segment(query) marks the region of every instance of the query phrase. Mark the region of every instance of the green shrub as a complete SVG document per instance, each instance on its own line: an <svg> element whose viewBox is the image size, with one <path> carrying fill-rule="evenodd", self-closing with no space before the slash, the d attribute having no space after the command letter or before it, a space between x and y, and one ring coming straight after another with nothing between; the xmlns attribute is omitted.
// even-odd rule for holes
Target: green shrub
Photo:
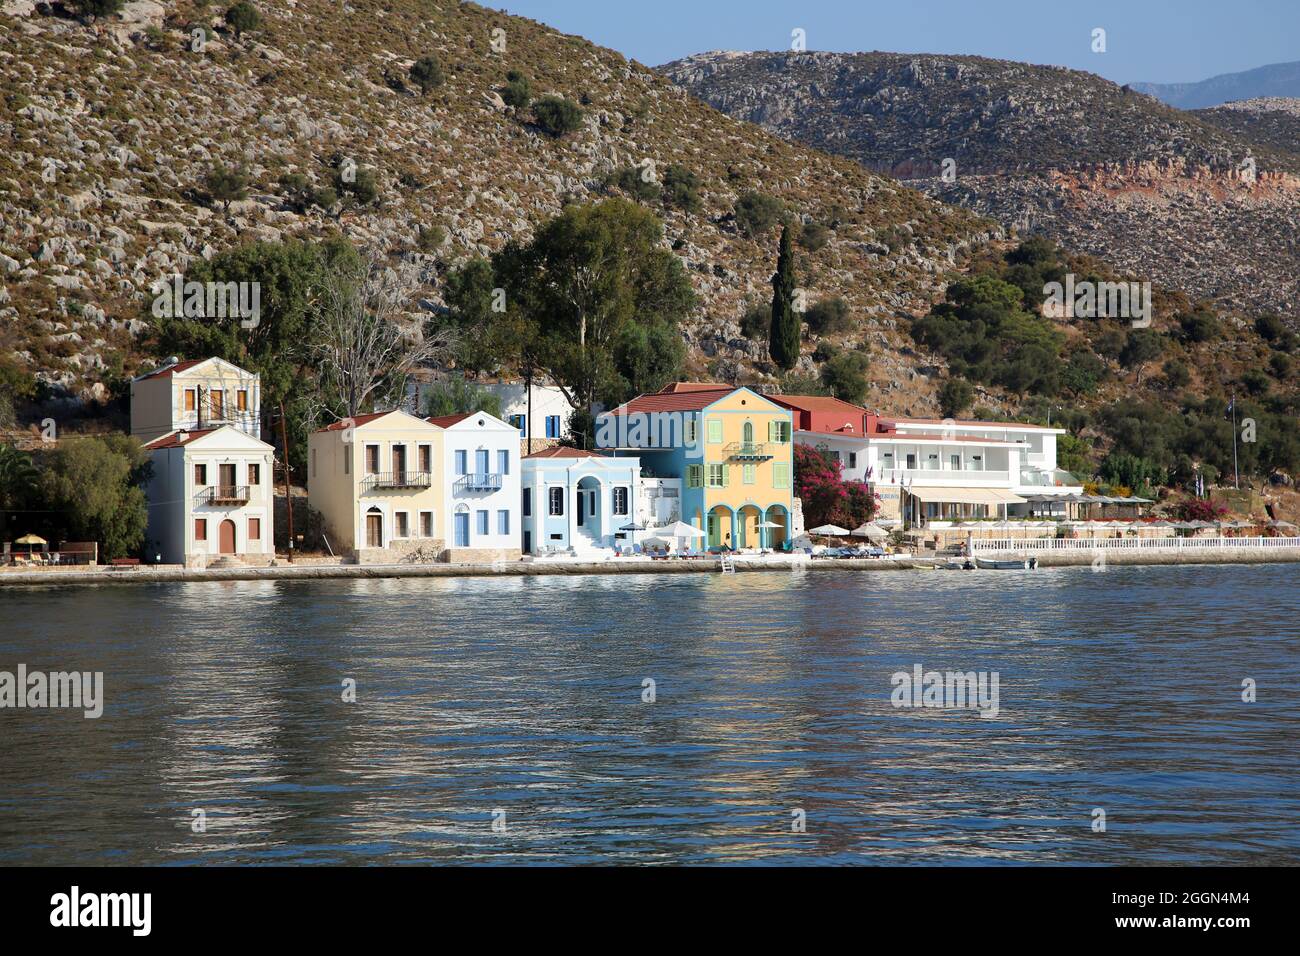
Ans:
<svg viewBox="0 0 1300 956"><path fill-rule="evenodd" d="M974 398L974 391L971 385L965 379L949 377L944 383L939 392L938 397L941 408L941 413L945 418L958 416L961 412L970 406Z"/></svg>
<svg viewBox="0 0 1300 956"><path fill-rule="evenodd" d="M65 0L64 6L79 16L92 20L111 15L120 11L126 0Z"/></svg>
<svg viewBox="0 0 1300 956"><path fill-rule="evenodd" d="M435 56L427 55L414 62L409 71L410 80L419 87L422 93L426 95L444 83L444 75L439 62Z"/></svg>
<svg viewBox="0 0 1300 956"><path fill-rule="evenodd" d="M735 215L737 226L741 234L751 238L755 238L767 232L780 221L783 211L783 204L774 197L752 191L748 191L740 195L735 205Z"/></svg>
<svg viewBox="0 0 1300 956"><path fill-rule="evenodd" d="M852 324L848 304L843 298L833 297L820 300L805 311L804 321L812 332L819 335L832 334L848 330Z"/></svg>
<svg viewBox="0 0 1300 956"><path fill-rule="evenodd" d="M670 164L666 170L663 182L663 197L665 204L690 212L696 211L701 205L698 179L692 171L678 164Z"/></svg>
<svg viewBox="0 0 1300 956"><path fill-rule="evenodd" d="M512 69L507 75L507 82L501 92L503 101L509 106L522 110L528 107L532 99L532 91L530 79L525 74Z"/></svg>
<svg viewBox="0 0 1300 956"><path fill-rule="evenodd" d="M552 95L541 98L533 104L533 115L538 126L550 136L558 138L578 130L582 124L583 112L579 106L566 98Z"/></svg>
<svg viewBox="0 0 1300 956"><path fill-rule="evenodd" d="M235 32L238 37L244 33L257 29L260 23L260 15L256 8L246 0L241 0L226 11L224 15L224 20Z"/></svg>
<svg viewBox="0 0 1300 956"><path fill-rule="evenodd" d="M816 251L825 246L829 238L829 229L824 225L815 221L803 225L798 239L800 246L811 252Z"/></svg>
<svg viewBox="0 0 1300 956"><path fill-rule="evenodd" d="M765 340L770 326L771 315L769 305L751 305L740 319L741 332L745 337L755 341Z"/></svg>
<svg viewBox="0 0 1300 956"><path fill-rule="evenodd" d="M629 166L611 173L607 179L608 184L615 186L629 196L640 202L650 202L658 200L661 194L661 188L658 182L651 178L647 178L648 174L646 169L636 166Z"/></svg>
<svg viewBox="0 0 1300 956"><path fill-rule="evenodd" d="M847 402L860 403L864 400L869 384L867 376L869 369L869 360L867 355L859 351L844 351L836 355L822 366L821 373L822 382L833 396Z"/></svg>

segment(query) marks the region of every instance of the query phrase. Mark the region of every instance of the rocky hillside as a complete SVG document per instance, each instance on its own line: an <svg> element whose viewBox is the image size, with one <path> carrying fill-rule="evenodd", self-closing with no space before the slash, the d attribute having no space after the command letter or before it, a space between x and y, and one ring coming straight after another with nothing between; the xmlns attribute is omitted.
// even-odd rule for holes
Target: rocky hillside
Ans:
<svg viewBox="0 0 1300 956"><path fill-rule="evenodd" d="M713 53L666 64L661 71L708 103L787 138L856 159L869 169L890 173L929 194L1104 259L1121 271L1236 309L1278 311L1293 317L1300 305L1300 245L1294 225L1300 218L1300 160L1295 141L1177 110L1133 90L1078 71L974 57L865 53Z"/></svg>
<svg viewBox="0 0 1300 956"><path fill-rule="evenodd" d="M1269 65L1241 72L1219 75L1202 81L1187 83L1155 83L1145 82L1131 84L1133 88L1178 108L1192 110L1212 107L1234 101L1263 98L1292 98L1300 96L1300 61Z"/></svg>
<svg viewBox="0 0 1300 956"><path fill-rule="evenodd" d="M152 282L239 242L337 234L425 265L429 308L439 307L439 282L452 265L522 237L569 202L608 195L610 174L650 161L660 172L675 163L697 176L701 203L694 212L654 205L666 224L666 240L687 266L702 305L687 328L693 373L770 372L763 345L740 335L737 324L748 303L768 300L778 237L771 229L752 239L740 233L733 214L738 195L750 191L777 198L791 213L835 224L823 246L800 254L801 279L812 297L842 296L861 319L860 338L884 358L872 369L878 388L898 390L915 377L894 320L925 311L964 252L1002 234L996 225L912 191L849 160L819 153L718 113L647 67L544 25L450 0L258 0L261 24L239 37L206 2L130 2L121 14L88 25L44 4L5 0L0 25L0 350L59 387L102 394L101 378L136 368ZM548 135L529 110L506 105L501 94L512 69L529 77L534 97L560 95L581 106L581 126L567 135ZM244 170L250 182L247 197L226 206L209 196L208 175L219 166ZM376 194L321 197L350 164L374 177ZM409 77L413 61L436 56L443 82L422 92ZM873 400L899 411L928 409L923 390L898 402Z"/></svg>
<svg viewBox="0 0 1300 956"><path fill-rule="evenodd" d="M1203 121L1258 145L1279 151L1300 150L1300 98L1265 97L1234 102L1208 109L1195 110L1195 115Z"/></svg>

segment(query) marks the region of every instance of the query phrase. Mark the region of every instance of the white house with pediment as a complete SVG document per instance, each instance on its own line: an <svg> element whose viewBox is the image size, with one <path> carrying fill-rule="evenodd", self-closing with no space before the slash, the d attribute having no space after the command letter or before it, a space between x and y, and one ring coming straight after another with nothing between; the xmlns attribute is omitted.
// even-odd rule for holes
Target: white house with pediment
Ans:
<svg viewBox="0 0 1300 956"><path fill-rule="evenodd" d="M212 357L205 359L181 361L172 357L159 368L134 378L131 384L131 434L144 443L178 430L194 431L224 425L230 425L256 438L261 438L260 407L260 377L221 358Z"/></svg>
<svg viewBox="0 0 1300 956"><path fill-rule="evenodd" d="M443 513L447 516L446 559L450 561L484 561L517 560L521 555L520 509L521 505L520 446L519 429L483 411L426 419L443 432L440 467L442 471Z"/></svg>
<svg viewBox="0 0 1300 956"><path fill-rule="evenodd" d="M268 564L275 558L273 524L274 505L273 482L274 448L233 426L223 425L191 431L177 429L144 445L152 463L152 475L146 487L148 510L145 551L148 561L202 568L219 559L257 565Z"/></svg>

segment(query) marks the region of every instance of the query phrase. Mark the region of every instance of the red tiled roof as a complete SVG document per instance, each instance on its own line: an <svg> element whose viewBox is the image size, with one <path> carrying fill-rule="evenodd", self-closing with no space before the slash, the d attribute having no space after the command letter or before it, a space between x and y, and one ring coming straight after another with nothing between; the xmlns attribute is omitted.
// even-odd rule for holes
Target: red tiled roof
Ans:
<svg viewBox="0 0 1300 956"><path fill-rule="evenodd" d="M658 394L668 394L701 391L709 391L727 389L731 387L721 383L677 382L672 382L660 389Z"/></svg>
<svg viewBox="0 0 1300 956"><path fill-rule="evenodd" d="M560 445L551 447L522 457L529 459L562 458L602 458L607 456L597 452Z"/></svg>
<svg viewBox="0 0 1300 956"><path fill-rule="evenodd" d="M183 446L198 438L216 431L224 427L231 427L225 425L187 431L175 431L146 443L143 447L149 450Z"/></svg>
<svg viewBox="0 0 1300 956"><path fill-rule="evenodd" d="M426 421L439 427L445 428L450 427L478 413L461 413L453 415L425 418Z"/></svg>
<svg viewBox="0 0 1300 956"><path fill-rule="evenodd" d="M150 379L160 377L171 377L174 373L186 370L208 360L209 359L199 359L195 360L188 360L171 365L140 376L138 380Z"/></svg>
<svg viewBox="0 0 1300 956"><path fill-rule="evenodd" d="M774 394L766 397L777 403L796 409L828 413L843 412L859 419L863 413L869 413L868 409L836 398L825 396L817 396Z"/></svg>
<svg viewBox="0 0 1300 956"><path fill-rule="evenodd" d="M639 396L612 410L611 414L645 413L675 411L692 411L701 410L736 390L729 386L722 386L715 389L698 389L672 393L659 392Z"/></svg>
<svg viewBox="0 0 1300 956"><path fill-rule="evenodd" d="M329 432L343 430L349 427L353 427L365 424L369 422L393 413L395 410L386 411L359 415L349 419L344 419L317 430L319 432Z"/></svg>

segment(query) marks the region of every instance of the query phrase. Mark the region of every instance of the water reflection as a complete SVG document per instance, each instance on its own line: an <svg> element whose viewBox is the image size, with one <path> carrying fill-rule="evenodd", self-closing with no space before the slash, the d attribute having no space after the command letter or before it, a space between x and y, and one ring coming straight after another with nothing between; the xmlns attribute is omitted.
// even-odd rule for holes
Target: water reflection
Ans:
<svg viewBox="0 0 1300 956"><path fill-rule="evenodd" d="M1263 566L966 573L834 573L262 582L0 591L0 667L104 670L108 703L99 722L62 712L0 711L0 863L391 862L1261 863L1291 861L1299 847L1295 718L1286 693L1297 678L1297 566ZM892 708L890 675L919 663L927 669L999 672L1000 714ZM1259 680L1258 702L1240 702L1243 677ZM1108 832L1091 832L1092 808L1107 809ZM807 833L791 832L793 809L806 812ZM192 810L205 810L207 832L192 832ZM357 703L342 700L344 680L356 681ZM644 679L655 681L655 702L642 701ZM506 832L492 831L495 810L505 811Z"/></svg>

